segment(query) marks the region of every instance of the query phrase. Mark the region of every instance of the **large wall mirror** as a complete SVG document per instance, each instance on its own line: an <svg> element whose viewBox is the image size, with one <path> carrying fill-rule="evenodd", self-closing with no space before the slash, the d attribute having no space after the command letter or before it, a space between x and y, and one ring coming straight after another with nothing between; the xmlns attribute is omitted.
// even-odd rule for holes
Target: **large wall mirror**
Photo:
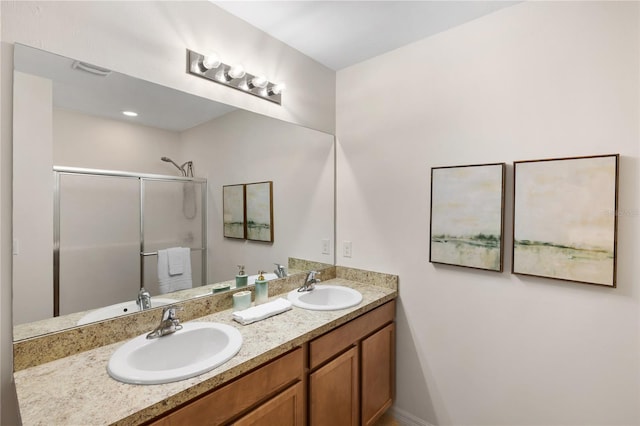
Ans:
<svg viewBox="0 0 640 426"><path fill-rule="evenodd" d="M134 302L142 282L153 298L172 300L211 294L211 284L233 280L238 270L237 265L244 265L248 276L263 270L272 272L276 263L287 265L289 257L334 265L333 250L326 250L328 240L333 248L335 156L334 136L236 108L88 64L17 43L14 52L14 130L13 297L14 341L86 323L87 313ZM224 237L223 186L272 181L273 242L266 242ZM189 289L174 292L161 288L158 274L159 250L189 248ZM135 111L138 117L124 116L122 111Z"/></svg>

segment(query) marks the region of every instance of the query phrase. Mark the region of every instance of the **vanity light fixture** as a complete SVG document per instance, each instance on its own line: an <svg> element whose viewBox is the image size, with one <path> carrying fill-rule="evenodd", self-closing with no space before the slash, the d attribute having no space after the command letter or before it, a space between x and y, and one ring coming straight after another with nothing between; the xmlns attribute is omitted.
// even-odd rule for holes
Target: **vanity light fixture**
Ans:
<svg viewBox="0 0 640 426"><path fill-rule="evenodd" d="M253 75L245 71L244 67L240 64L229 65L222 62L219 56L215 53L201 54L187 49L187 71L188 73L245 92L281 105L282 93L286 86L282 83L273 83L263 76L257 75Z"/></svg>
<svg viewBox="0 0 640 426"><path fill-rule="evenodd" d="M202 61L201 66L204 72L205 71L210 69L214 69L219 67L221 63L221 61L217 53L213 52L210 53L206 55L205 55Z"/></svg>
<svg viewBox="0 0 640 426"><path fill-rule="evenodd" d="M138 115L139 114L133 111L122 111L122 114L129 117L137 117Z"/></svg>

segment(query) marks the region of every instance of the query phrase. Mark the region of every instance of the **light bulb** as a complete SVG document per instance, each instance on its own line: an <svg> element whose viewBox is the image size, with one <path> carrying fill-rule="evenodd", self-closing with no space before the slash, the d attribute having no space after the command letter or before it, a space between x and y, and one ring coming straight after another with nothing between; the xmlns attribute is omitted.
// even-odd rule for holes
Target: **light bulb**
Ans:
<svg viewBox="0 0 640 426"><path fill-rule="evenodd" d="M246 73L243 66L240 64L234 64L236 65L232 65L228 72L228 75L233 79L238 79L243 77Z"/></svg>
<svg viewBox="0 0 640 426"><path fill-rule="evenodd" d="M210 52L209 54L205 55L202 61L202 66L207 70L216 68L220 66L221 62L221 60L218 54L214 52Z"/></svg>
<svg viewBox="0 0 640 426"><path fill-rule="evenodd" d="M126 116L133 117L139 116L137 115L139 114L133 111L122 111L122 114Z"/></svg>
<svg viewBox="0 0 640 426"><path fill-rule="evenodd" d="M261 76L256 76L251 79L250 84L251 87L265 88L268 84L268 80L265 78Z"/></svg>
<svg viewBox="0 0 640 426"><path fill-rule="evenodd" d="M286 89L286 85L283 83L277 83L273 85L270 90L270 94L276 95L280 94Z"/></svg>

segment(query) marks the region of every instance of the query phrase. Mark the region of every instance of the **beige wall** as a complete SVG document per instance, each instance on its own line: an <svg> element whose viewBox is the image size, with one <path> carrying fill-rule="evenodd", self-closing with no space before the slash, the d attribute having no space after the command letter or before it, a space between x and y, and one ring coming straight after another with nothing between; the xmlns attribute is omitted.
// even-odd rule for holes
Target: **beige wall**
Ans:
<svg viewBox="0 0 640 426"><path fill-rule="evenodd" d="M333 133L335 120L335 73L314 61L206 1L190 2L173 1L151 2L143 1L109 2L1 1L0 5L2 57L0 120L2 124L0 147L0 193L2 209L0 213L0 269L1 279L0 290L1 394L0 424L9 425L16 423L16 413L11 375L11 228L11 165L12 149L11 122L13 43L18 42L113 69L123 73L291 122ZM282 107L185 74L185 51L187 47L201 51L215 49L227 62L242 62L249 71L287 82L287 88Z"/></svg>
<svg viewBox="0 0 640 426"><path fill-rule="evenodd" d="M638 240L640 213L638 202L639 132L639 11L637 2L525 2L337 72L337 137L338 141L337 242L353 241L353 258L338 257L338 264L400 274L397 344L397 412L407 418L437 424L502 425L640 425L639 252ZM430 167L611 153L621 153L617 289L429 264L429 231ZM506 271L510 270L512 177L507 180ZM406 70L407 78L399 76L397 70Z"/></svg>

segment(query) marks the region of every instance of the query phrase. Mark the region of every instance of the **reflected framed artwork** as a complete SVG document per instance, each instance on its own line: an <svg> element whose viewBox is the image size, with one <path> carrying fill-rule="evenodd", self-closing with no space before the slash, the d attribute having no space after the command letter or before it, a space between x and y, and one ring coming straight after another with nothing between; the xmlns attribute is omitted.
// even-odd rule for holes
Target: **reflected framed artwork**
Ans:
<svg viewBox="0 0 640 426"><path fill-rule="evenodd" d="M503 235L504 221L505 163L439 167L431 168L430 260L431 263L452 265L501 272L503 271Z"/></svg>
<svg viewBox="0 0 640 426"><path fill-rule="evenodd" d="M616 287L616 267L618 180L619 154L526 161L514 162L513 262L512 273L542 277L588 284Z"/></svg>
<svg viewBox="0 0 640 426"><path fill-rule="evenodd" d="M274 242L273 215L273 201L272 199L273 185L272 181L246 184L246 237L248 240L269 242Z"/></svg>
<svg viewBox="0 0 640 426"><path fill-rule="evenodd" d="M231 185L223 186L223 217L224 237L229 238L246 239L245 214L245 185L239 184L237 185Z"/></svg>

